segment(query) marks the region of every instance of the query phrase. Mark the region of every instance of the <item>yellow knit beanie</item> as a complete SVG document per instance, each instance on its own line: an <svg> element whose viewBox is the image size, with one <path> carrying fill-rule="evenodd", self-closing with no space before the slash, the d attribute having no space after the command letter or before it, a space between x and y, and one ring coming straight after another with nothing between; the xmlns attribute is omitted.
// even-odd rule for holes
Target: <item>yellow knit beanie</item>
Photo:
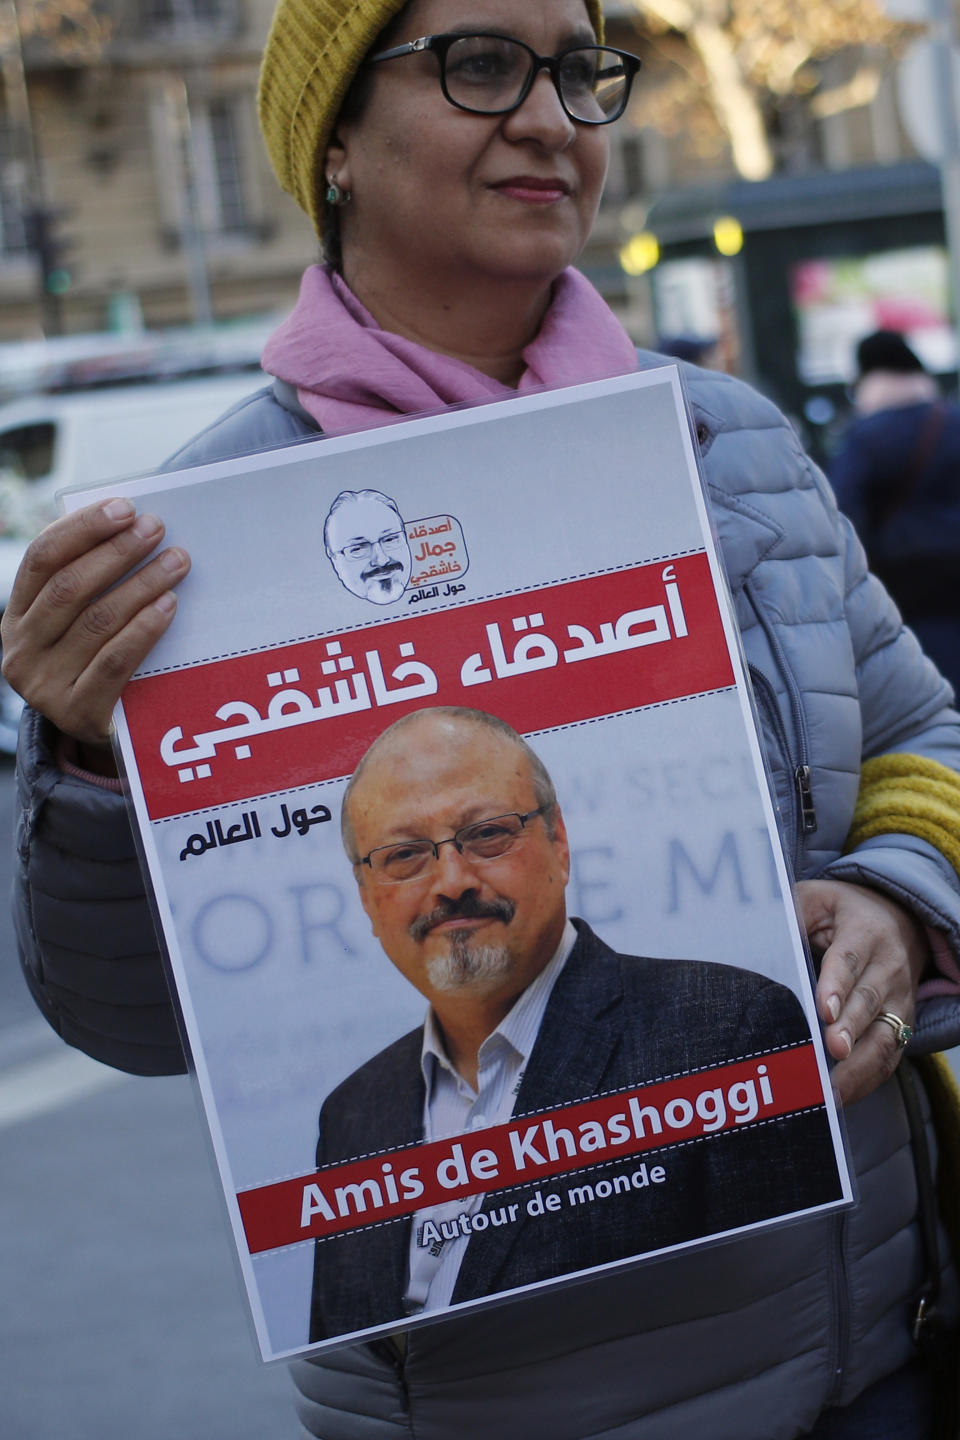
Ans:
<svg viewBox="0 0 960 1440"><path fill-rule="evenodd" d="M258 97L259 120L271 163L280 183L310 217L319 236L322 229L324 178L322 167L335 121L348 89L364 57L383 28L403 9L408 0L278 0L262 61ZM602 0L584 0L598 38L603 39ZM528 0L516 0L521 7Z"/></svg>

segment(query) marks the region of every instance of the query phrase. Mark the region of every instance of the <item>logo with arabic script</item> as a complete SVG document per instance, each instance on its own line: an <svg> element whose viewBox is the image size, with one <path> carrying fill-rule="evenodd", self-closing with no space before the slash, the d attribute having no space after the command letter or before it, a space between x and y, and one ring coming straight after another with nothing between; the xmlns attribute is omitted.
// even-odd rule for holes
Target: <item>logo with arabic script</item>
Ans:
<svg viewBox="0 0 960 1440"><path fill-rule="evenodd" d="M376 605L387 605L399 599L407 589L413 591L409 604L440 594L438 582L445 584L444 594L456 593L465 587L452 583L467 570L468 562L461 526L453 516L443 515L405 523L395 500L379 490L341 491L332 504L324 524L324 547L340 583L351 593Z"/></svg>
<svg viewBox="0 0 960 1440"><path fill-rule="evenodd" d="M394 500L380 491L368 489L359 491L342 491L334 501L324 523L324 541L325 549L340 583L354 595L379 605L386 605L398 599L406 587L411 574L412 560L403 519Z"/></svg>
<svg viewBox="0 0 960 1440"><path fill-rule="evenodd" d="M408 597L408 605L435 598L449 598L463 592L466 587L459 581L468 568L469 562L461 524L452 515L438 515L406 523L406 533L412 555L413 565L408 590L412 592Z"/></svg>

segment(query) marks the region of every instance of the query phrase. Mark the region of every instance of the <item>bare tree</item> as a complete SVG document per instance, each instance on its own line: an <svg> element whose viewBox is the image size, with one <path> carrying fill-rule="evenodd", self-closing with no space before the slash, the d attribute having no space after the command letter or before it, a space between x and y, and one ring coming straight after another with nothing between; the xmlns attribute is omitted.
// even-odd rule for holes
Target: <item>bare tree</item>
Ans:
<svg viewBox="0 0 960 1440"><path fill-rule="evenodd" d="M917 28L890 19L875 0L681 0L632 0L669 78L638 99L636 117L667 128L682 127L703 150L718 149L725 138L736 169L745 179L764 180L776 167L769 129L770 119L796 97L807 97L812 114L821 116L866 103L875 95L882 73ZM823 89L818 63L854 46L859 54L852 76L834 90Z"/></svg>
<svg viewBox="0 0 960 1440"><path fill-rule="evenodd" d="M40 42L46 51L62 60L89 61L101 55L113 31L112 8L101 0L11 0L0 14L0 51L19 43L29 46L34 42ZM19 37L14 33L19 28Z"/></svg>

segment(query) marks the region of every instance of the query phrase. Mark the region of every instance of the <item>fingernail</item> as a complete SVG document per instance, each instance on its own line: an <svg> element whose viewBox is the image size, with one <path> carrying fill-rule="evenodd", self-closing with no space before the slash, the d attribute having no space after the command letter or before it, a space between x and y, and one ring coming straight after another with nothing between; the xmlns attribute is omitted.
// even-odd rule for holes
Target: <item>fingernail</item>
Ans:
<svg viewBox="0 0 960 1440"><path fill-rule="evenodd" d="M103 514L112 521L118 521L129 517L134 511L134 506L127 498L116 498L103 505Z"/></svg>
<svg viewBox="0 0 960 1440"><path fill-rule="evenodd" d="M177 596L172 592L166 592L158 597L154 603L155 607L163 614L171 614L177 608Z"/></svg>
<svg viewBox="0 0 960 1440"><path fill-rule="evenodd" d="M181 549L174 547L165 551L160 557L161 568L170 573L177 573L182 571L187 561L187 557Z"/></svg>
<svg viewBox="0 0 960 1440"><path fill-rule="evenodd" d="M134 533L138 538L146 540L161 531L161 523L157 517L149 514L145 514L138 517L132 528Z"/></svg>
<svg viewBox="0 0 960 1440"><path fill-rule="evenodd" d="M852 1050L852 1040L850 1034L845 1030L841 1029L838 1033L838 1037L844 1046L847 1055L849 1055Z"/></svg>
<svg viewBox="0 0 960 1440"><path fill-rule="evenodd" d="M826 999L826 1007L827 1013L831 1022L835 1022L838 1018L840 1013L841 1007L840 1001L838 995L832 994Z"/></svg>

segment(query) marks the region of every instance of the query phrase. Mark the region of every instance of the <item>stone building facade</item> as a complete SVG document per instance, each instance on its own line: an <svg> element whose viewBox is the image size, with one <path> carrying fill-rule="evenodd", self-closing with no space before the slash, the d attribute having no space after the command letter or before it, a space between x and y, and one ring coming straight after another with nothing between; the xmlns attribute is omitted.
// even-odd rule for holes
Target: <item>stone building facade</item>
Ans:
<svg viewBox="0 0 960 1440"><path fill-rule="evenodd" d="M302 267L316 257L316 243L307 220L276 185L260 141L254 108L258 60L273 0L91 0L111 21L105 41L92 47L23 34L22 48L37 168L25 178L24 143L5 65L6 108L0 111L0 341L37 336L45 326L72 333L145 325L152 328L270 313L290 305ZM638 331L644 328L642 296L628 285L616 258L626 236L641 227L647 204L668 186L703 179L705 165L682 134L668 136L631 124L628 117L615 128L610 180L601 218L583 262L588 273ZM888 89L869 108L824 120L815 128L820 163L842 165L898 158L907 151ZM53 293L40 305L36 262L27 245L22 210L39 197L60 213L52 232L69 242L69 251L54 260ZM629 0L614 0L608 6L610 41L644 51ZM641 72L639 84L656 87L660 80L654 63ZM17 0L0 0L0 8L14 13Z"/></svg>

